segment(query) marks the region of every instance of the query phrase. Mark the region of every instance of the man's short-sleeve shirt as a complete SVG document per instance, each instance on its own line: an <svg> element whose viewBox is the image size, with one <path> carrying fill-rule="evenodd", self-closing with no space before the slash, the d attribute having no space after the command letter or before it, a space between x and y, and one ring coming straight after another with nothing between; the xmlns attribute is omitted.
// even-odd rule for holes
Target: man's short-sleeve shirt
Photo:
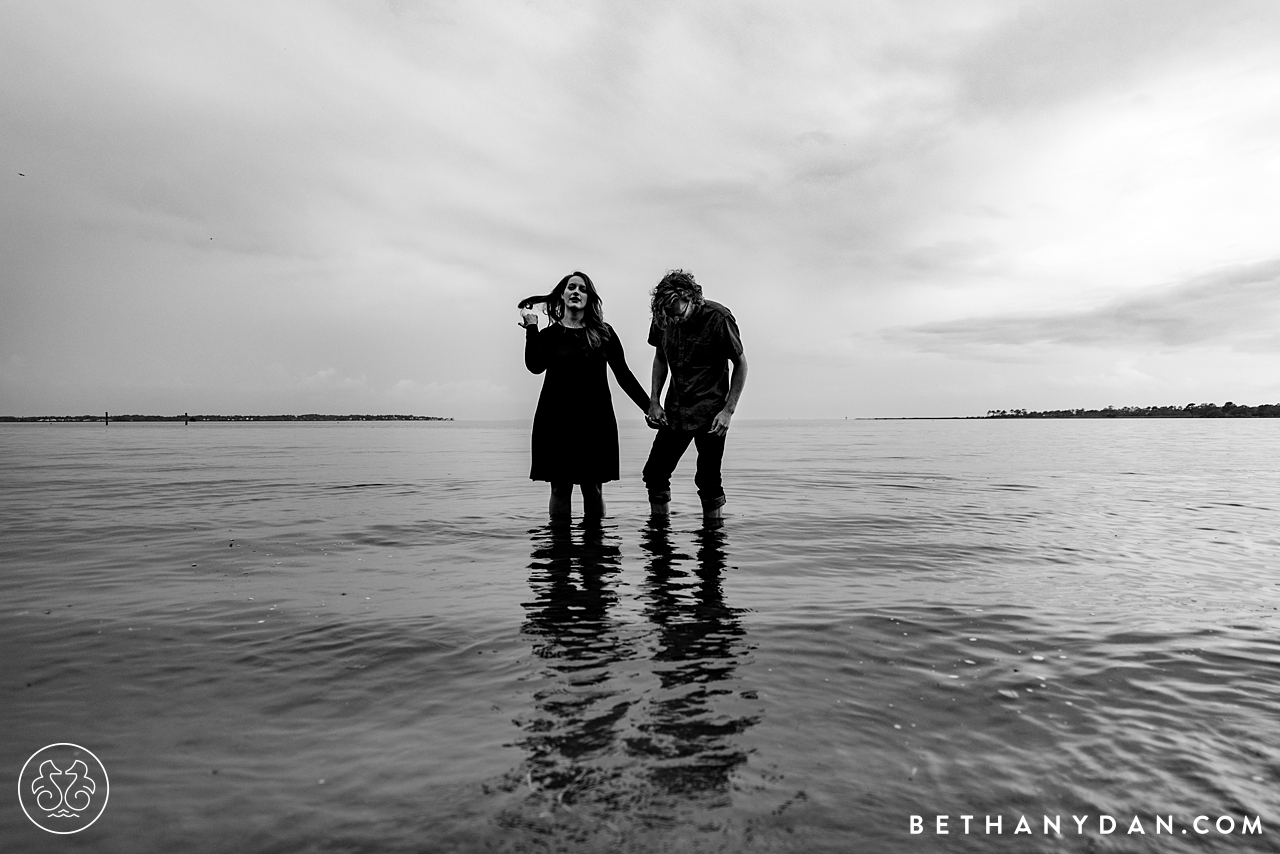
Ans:
<svg viewBox="0 0 1280 854"><path fill-rule="evenodd" d="M669 426L676 431L699 432L709 428L716 414L725 406L730 386L729 360L741 356L743 349L736 321L728 308L716 302L704 301L684 321L664 327L652 323L647 343L660 349L668 364L670 379L664 407Z"/></svg>

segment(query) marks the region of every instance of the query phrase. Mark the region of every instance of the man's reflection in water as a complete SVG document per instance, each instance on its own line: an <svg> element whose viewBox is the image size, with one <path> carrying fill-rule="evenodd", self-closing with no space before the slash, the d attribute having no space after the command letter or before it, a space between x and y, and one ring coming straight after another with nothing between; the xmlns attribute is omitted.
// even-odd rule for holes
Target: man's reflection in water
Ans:
<svg viewBox="0 0 1280 854"><path fill-rule="evenodd" d="M650 702L647 719L639 725L640 735L627 740L630 752L650 758L649 778L670 794L727 793L731 772L748 758L734 738L758 721L758 715L743 714L742 695L754 700L754 695L735 685L735 670L746 649L740 618L724 601L722 579L726 566L726 540L722 520L706 520L697 534L697 559L687 571L688 556L675 551L666 520L653 519L642 533L641 544L648 556L644 593L646 601L645 616L657 629L653 671L660 681L660 690Z"/></svg>
<svg viewBox="0 0 1280 854"><path fill-rule="evenodd" d="M550 682L535 692L533 711L518 722L525 734L519 745L530 753L520 777L550 805L539 817L586 802L612 816L627 815L646 824L677 805L705 795L726 803L730 774L748 757L735 738L756 722L754 697L736 684L735 669L747 650L739 617L723 600L722 577L726 568L726 541L722 527L705 528L696 533L696 557L676 551L666 522L650 524L640 533L646 572L639 603L620 599L621 540L612 530L596 526L539 528L534 531L530 583L533 593L523 631L534 637L533 652L547 667L539 674Z"/></svg>

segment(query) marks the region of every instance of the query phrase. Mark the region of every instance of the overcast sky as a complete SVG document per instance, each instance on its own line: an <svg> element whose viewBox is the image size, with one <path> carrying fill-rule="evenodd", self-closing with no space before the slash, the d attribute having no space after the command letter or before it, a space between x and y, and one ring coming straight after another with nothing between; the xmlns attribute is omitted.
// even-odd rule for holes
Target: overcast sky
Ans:
<svg viewBox="0 0 1280 854"><path fill-rule="evenodd" d="M668 267L686 268L737 317L751 368L740 417L982 415L989 409L1280 401L1280 3L1250 2L713 2L73 2L8 0L0 5L0 414L370 412L481 418L530 418L542 379L524 371L516 302L579 268L593 276L637 375L648 384L647 293Z"/></svg>

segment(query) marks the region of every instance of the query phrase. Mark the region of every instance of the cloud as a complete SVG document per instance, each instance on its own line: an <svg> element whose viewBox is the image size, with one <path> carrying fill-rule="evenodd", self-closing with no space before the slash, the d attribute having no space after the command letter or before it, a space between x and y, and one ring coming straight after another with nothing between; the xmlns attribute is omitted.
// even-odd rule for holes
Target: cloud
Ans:
<svg viewBox="0 0 1280 854"><path fill-rule="evenodd" d="M367 377L362 373L357 377L353 377L340 375L338 371L332 368L326 368L302 379L301 386L309 390L346 390L364 388L367 383Z"/></svg>
<svg viewBox="0 0 1280 854"><path fill-rule="evenodd" d="M1166 74L1171 66L1202 60L1203 55L1273 44L1280 20L1265 4L1254 2L1206 4L1189 0L1167 0L1154 7L1148 0L1081 0L1065 4L1005 4L1009 12L963 42L953 56L958 106L971 115L1030 111L1042 113L1065 103L1101 93L1127 90L1152 74Z"/></svg>
<svg viewBox="0 0 1280 854"><path fill-rule="evenodd" d="M1221 345L1240 351L1280 352L1280 258L1208 272L1177 285L1144 291L1089 309L1059 313L1041 313L982 317L925 324L890 331L888 336L906 341L923 351L995 355L1008 349L1050 344L1077 347L1149 347L1174 348Z"/></svg>
<svg viewBox="0 0 1280 854"><path fill-rule="evenodd" d="M647 326L645 293L665 267L690 267L737 315L754 360L747 406L762 416L828 405L825 385L794 382L833 358L842 365L883 358L883 369L849 381L844 415L882 388L926 411L949 387L924 355L889 345L877 331L892 326L917 349L1027 360L1054 343L1083 351L1121 341L1165 348L1228 340L1234 348L1276 349L1266 329L1274 306L1264 283L1222 280L1199 291L1187 273L1275 255L1280 178L1274 155L1280 7L1248 0L1224 4L1095 0L1050 4L1002 0L653 3L459 2L100 3L10 4L0 41L0 157L15 168L0 177L0 341L26 364L0 364L0 378L17 409L77 411L146 383L157 408L397 407L485 417L526 417L537 388L521 367L512 304L579 267L603 285L609 318L637 355ZM271 363L286 367L289 382L258 382ZM1186 285L1129 297L1137 287L1186 280Z"/></svg>
<svg viewBox="0 0 1280 854"><path fill-rule="evenodd" d="M486 380L434 382L425 383L415 380L401 379L392 386L386 398L391 407L402 406L409 407L413 414L446 415L455 417L474 418L495 417L514 396L507 387Z"/></svg>

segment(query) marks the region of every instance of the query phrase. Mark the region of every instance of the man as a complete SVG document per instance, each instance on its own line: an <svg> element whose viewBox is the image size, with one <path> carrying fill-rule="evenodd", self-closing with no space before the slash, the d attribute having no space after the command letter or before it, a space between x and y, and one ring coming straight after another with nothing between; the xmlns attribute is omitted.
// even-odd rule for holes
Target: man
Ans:
<svg viewBox="0 0 1280 854"><path fill-rule="evenodd" d="M691 441L695 444L698 457L695 481L706 519L721 519L726 498L722 485L721 466L728 428L745 384L747 366L736 321L727 307L705 299L692 274L679 269L669 271L652 291L652 320L648 343L656 348L647 421L658 429L643 475L654 516L669 515L670 477ZM669 373L671 378L664 407L659 401Z"/></svg>

